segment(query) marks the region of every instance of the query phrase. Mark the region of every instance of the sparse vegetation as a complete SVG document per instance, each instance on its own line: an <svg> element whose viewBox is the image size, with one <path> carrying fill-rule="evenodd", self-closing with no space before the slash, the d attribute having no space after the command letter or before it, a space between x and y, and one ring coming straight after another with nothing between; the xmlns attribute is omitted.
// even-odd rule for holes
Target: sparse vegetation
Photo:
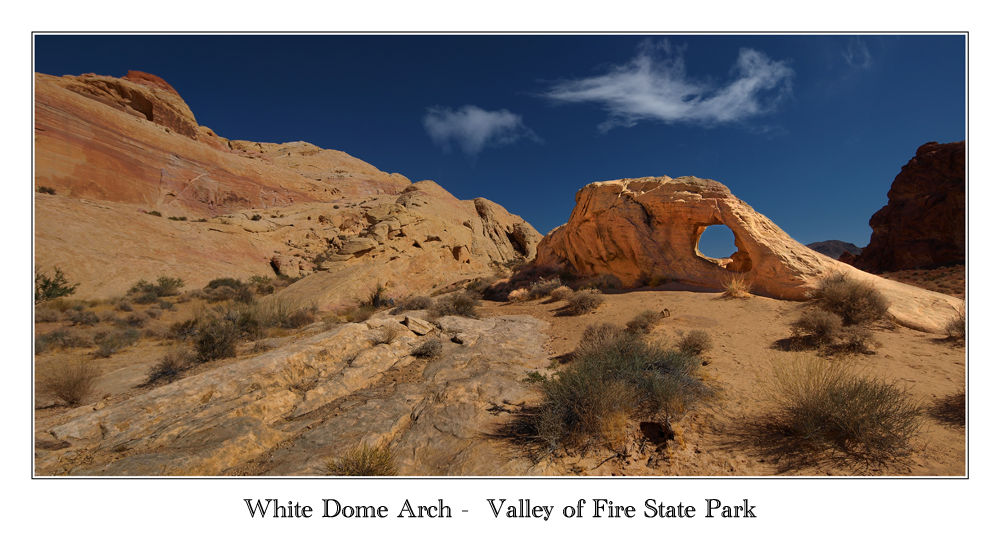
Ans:
<svg viewBox="0 0 1000 542"><path fill-rule="evenodd" d="M69 406L75 406L81 404L91 393L94 383L100 374L95 364L86 360L71 360L73 361L57 362L41 369L36 376L40 391L57 399Z"/></svg>
<svg viewBox="0 0 1000 542"><path fill-rule="evenodd" d="M387 293L387 287L381 283L377 283L374 289L373 289L364 303L377 309L379 308L391 306L393 303Z"/></svg>
<svg viewBox="0 0 1000 542"><path fill-rule="evenodd" d="M98 346L94 356L104 358L109 357L124 348L136 344L140 338L137 330L133 328L122 329L105 332L100 332L95 335L94 343Z"/></svg>
<svg viewBox="0 0 1000 542"><path fill-rule="evenodd" d="M45 186L38 186L37 188L37 192L39 193L51 195L55 195L57 191L53 188Z"/></svg>
<svg viewBox="0 0 1000 542"><path fill-rule="evenodd" d="M567 305L561 310L561 314L574 316L584 314L594 310L604 303L604 295L599 290L589 289L584 289L574 293L566 299Z"/></svg>
<svg viewBox="0 0 1000 542"><path fill-rule="evenodd" d="M327 476L395 476L398 471L395 465L396 456L386 444L372 447L365 443L352 449L338 458L332 458L326 461Z"/></svg>
<svg viewBox="0 0 1000 542"><path fill-rule="evenodd" d="M574 364L541 383L546 396L529 421L535 435L551 452L561 446L571 449L586 448L596 445L614 445L626 437L627 431L635 416L641 414L666 421L685 410L694 400L708 393L708 388L692 374L702 363L693 356L646 342L644 336L605 325L589 327L573 355Z"/></svg>
<svg viewBox="0 0 1000 542"><path fill-rule="evenodd" d="M100 322L100 320L96 313L92 311L70 309L63 314L72 324L82 326L92 326Z"/></svg>
<svg viewBox="0 0 1000 542"><path fill-rule="evenodd" d="M424 296L411 296L404 299L396 305L396 307L392 310L392 314L397 314L408 311L423 310L429 309L433 305L434 301L430 297Z"/></svg>
<svg viewBox="0 0 1000 542"><path fill-rule="evenodd" d="M253 214L250 219L253 221L258 221L262 219L263 217L259 214Z"/></svg>
<svg viewBox="0 0 1000 542"><path fill-rule="evenodd" d="M529 297L532 299L539 299L548 296L556 289L563 285L561 281L558 277L539 281L531 285L529 289Z"/></svg>
<svg viewBox="0 0 1000 542"><path fill-rule="evenodd" d="M147 375L146 385L151 385L163 380L167 382L172 382L189 366L192 356L190 352L183 348L175 348L164 355L158 363L151 367Z"/></svg>
<svg viewBox="0 0 1000 542"><path fill-rule="evenodd" d="M645 310L627 323L627 329L633 333L649 333L652 329L663 317L661 313L653 310Z"/></svg>
<svg viewBox="0 0 1000 542"><path fill-rule="evenodd" d="M196 362L206 362L218 359L234 357L236 353L236 344L240 334L240 330L235 321L227 319L213 318L199 325L195 338Z"/></svg>
<svg viewBox="0 0 1000 542"><path fill-rule="evenodd" d="M156 285L143 280L139 280L128 290L128 294L138 296L134 298L135 302L142 304L149 304L157 302L158 298L178 295L181 289L184 285L184 281L180 278L164 276L157 277Z"/></svg>
<svg viewBox="0 0 1000 542"><path fill-rule="evenodd" d="M699 356L712 348L712 341L710 336L705 330L692 330L681 337L676 346L677 350L692 356Z"/></svg>
<svg viewBox="0 0 1000 542"><path fill-rule="evenodd" d="M550 298L554 301L562 301L568 299L574 292L570 287L566 286L559 286L550 292Z"/></svg>
<svg viewBox="0 0 1000 542"><path fill-rule="evenodd" d="M946 331L949 337L954 340L964 342L966 334L966 314L964 310L946 325Z"/></svg>
<svg viewBox="0 0 1000 542"><path fill-rule="evenodd" d="M93 342L86 336L81 334L75 333L61 329L47 333L37 335L34 340L35 354L39 354L53 346L57 346L61 348L86 347L93 346Z"/></svg>
<svg viewBox="0 0 1000 542"><path fill-rule="evenodd" d="M159 211L153 210L154 211L149 211L147 214L158 217L162 217L162 215Z"/></svg>
<svg viewBox="0 0 1000 542"><path fill-rule="evenodd" d="M910 443L920 430L920 405L902 388L895 384L870 375L854 373L843 364L810 357L774 365L774 377L766 389L777 407L776 424L818 448L834 447L870 463L880 465L906 457L911 451Z"/></svg>
<svg viewBox="0 0 1000 542"><path fill-rule="evenodd" d="M438 317L450 315L474 318L478 318L477 308L480 304L479 300L465 292L460 292L451 295L438 298L435 302L430 311L433 316Z"/></svg>
<svg viewBox="0 0 1000 542"><path fill-rule="evenodd" d="M188 217L184 216L171 216L166 218L168 218L168 220L179 221L186 221Z"/></svg>
<svg viewBox="0 0 1000 542"><path fill-rule="evenodd" d="M443 349L442 341L439 338L433 337L428 339L422 344L413 350L411 351L411 355L418 358L430 359L437 358L441 353Z"/></svg>
<svg viewBox="0 0 1000 542"><path fill-rule="evenodd" d="M840 351L862 353L868 352L878 344L870 330L862 325L854 325L846 326L842 324L842 318L830 312L820 309L814 309L805 313L791 325L794 338L800 346L819 348L826 348L831 351Z"/></svg>
<svg viewBox="0 0 1000 542"><path fill-rule="evenodd" d="M390 344L403 334L403 330L401 327L393 325L385 325L374 330L374 332L370 340L373 346L385 344Z"/></svg>
<svg viewBox="0 0 1000 542"><path fill-rule="evenodd" d="M885 317L889 307L889 302L882 294L871 285L849 278L845 273L837 273L822 279L813 295L820 307L841 317L843 325L847 326L871 324Z"/></svg>
<svg viewBox="0 0 1000 542"><path fill-rule="evenodd" d="M211 302L219 302L231 300L243 303L249 303L253 301L254 295L249 285L244 283L238 279L228 277L224 278L213 279L203 290Z"/></svg>
<svg viewBox="0 0 1000 542"><path fill-rule="evenodd" d="M41 271L40 267L36 266L34 280L34 303L38 303L72 295L79 284L70 285L62 270L58 267L53 267L53 276L51 277Z"/></svg>
<svg viewBox="0 0 1000 542"><path fill-rule="evenodd" d="M733 273L727 272L721 278L720 283L724 291L722 297L733 299L742 299L751 297L752 282L745 273Z"/></svg>

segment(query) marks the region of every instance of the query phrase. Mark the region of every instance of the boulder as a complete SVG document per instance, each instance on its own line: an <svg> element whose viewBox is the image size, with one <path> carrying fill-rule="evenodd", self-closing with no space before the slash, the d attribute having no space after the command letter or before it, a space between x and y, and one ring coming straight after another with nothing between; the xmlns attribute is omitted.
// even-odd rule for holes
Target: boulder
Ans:
<svg viewBox="0 0 1000 542"><path fill-rule="evenodd" d="M918 148L916 156L908 162L894 180L888 193L888 204L874 214L869 223L873 231L869 245L857 257L844 257L844 261L870 273L878 273L965 262L965 159L966 147L964 141L946 144L928 143Z"/></svg>

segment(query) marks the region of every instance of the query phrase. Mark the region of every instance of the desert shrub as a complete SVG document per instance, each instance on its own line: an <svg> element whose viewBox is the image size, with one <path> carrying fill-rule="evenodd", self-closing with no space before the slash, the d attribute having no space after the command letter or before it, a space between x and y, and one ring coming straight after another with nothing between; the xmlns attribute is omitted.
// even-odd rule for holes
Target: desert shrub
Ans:
<svg viewBox="0 0 1000 542"><path fill-rule="evenodd" d="M133 312L124 317L121 321L124 324L134 328L141 328L147 324L148 318L144 313Z"/></svg>
<svg viewBox="0 0 1000 542"><path fill-rule="evenodd" d="M377 283L375 287L371 291L369 295L364 303L373 307L376 309L393 305L392 301L388 295L387 287L381 283Z"/></svg>
<svg viewBox="0 0 1000 542"><path fill-rule="evenodd" d="M663 317L661 312L650 310L645 310L627 323L627 328L630 332L637 333L649 333L652 329Z"/></svg>
<svg viewBox="0 0 1000 542"><path fill-rule="evenodd" d="M611 289L621 289L625 287L621 280L615 275L609 273L605 273L587 281L584 287L587 288L604 290Z"/></svg>
<svg viewBox="0 0 1000 542"><path fill-rule="evenodd" d="M587 447L596 444L612 444L624 438L631 419L638 415L667 420L672 416L684 411L693 401L707 393L709 389L692 375L702 363L693 356L646 342L643 336L605 325L589 327L573 355L575 363L541 383L545 398L532 415L530 424L537 437L552 450L562 445L568 448Z"/></svg>
<svg viewBox="0 0 1000 542"><path fill-rule="evenodd" d="M101 321L106 322L113 322L117 320L117 313L112 310L104 310L98 315Z"/></svg>
<svg viewBox="0 0 1000 542"><path fill-rule="evenodd" d="M559 286L550 292L550 298L554 301L562 301L568 298L574 291L570 287L566 286Z"/></svg>
<svg viewBox="0 0 1000 542"><path fill-rule="evenodd" d="M149 211L148 214L154 216L158 217L162 217L162 215L159 211L153 210L154 211Z"/></svg>
<svg viewBox="0 0 1000 542"><path fill-rule="evenodd" d="M722 297L734 299L747 298L751 297L751 290L753 286L752 282L745 273L725 273L720 280L720 284L724 291Z"/></svg>
<svg viewBox="0 0 1000 542"><path fill-rule="evenodd" d="M805 313L790 326L794 335L816 345L831 344L839 338L842 332L841 318L830 312L822 310L813 310Z"/></svg>
<svg viewBox="0 0 1000 542"><path fill-rule="evenodd" d="M251 216L251 220L254 221L258 221L262 219L262 216L259 214L255 214Z"/></svg>
<svg viewBox="0 0 1000 542"><path fill-rule="evenodd" d="M432 359L440 356L443 349L443 342L438 338L434 337L428 339L422 344L411 351L411 355L419 358Z"/></svg>
<svg viewBox="0 0 1000 542"><path fill-rule="evenodd" d="M42 302L71 295L75 292L76 288L79 284L71 285L60 268L55 266L53 269L53 276L51 277L41 271L40 267L36 266L34 280L34 301L36 304Z"/></svg>
<svg viewBox="0 0 1000 542"><path fill-rule="evenodd" d="M53 188L45 186L38 186L37 188L37 192L40 193L50 195L55 195L57 191Z"/></svg>
<svg viewBox="0 0 1000 542"><path fill-rule="evenodd" d="M362 444L352 449L338 458L328 459L326 463L326 474L332 476L394 476L398 473L395 463L395 453L390 450L387 444L372 447L367 444Z"/></svg>
<svg viewBox="0 0 1000 542"><path fill-rule="evenodd" d="M538 281L530 286L529 291L529 295L531 299L539 299L548 296L553 291L562 285L561 280L557 277L546 280Z"/></svg>
<svg viewBox="0 0 1000 542"><path fill-rule="evenodd" d="M212 279L204 288L205 292L211 290L224 286L227 286L235 290L242 286L243 284L239 279L228 277L223 278Z"/></svg>
<svg viewBox="0 0 1000 542"><path fill-rule="evenodd" d="M87 347L93 346L93 342L88 337L84 335L63 330L56 330L49 333L37 335L34 341L36 355L54 346L57 346L62 348Z"/></svg>
<svg viewBox="0 0 1000 542"><path fill-rule="evenodd" d="M482 299L486 290L491 286L494 280L483 277L479 277L466 284L464 288L470 295L479 299Z"/></svg>
<svg viewBox="0 0 1000 542"><path fill-rule="evenodd" d="M567 303L561 312L566 315L581 315L589 312L595 309L604 303L604 296L600 291L591 289L586 289L575 292L567 299Z"/></svg>
<svg viewBox="0 0 1000 542"><path fill-rule="evenodd" d="M179 221L186 221L188 217L184 216L171 216L166 218L168 218L168 220Z"/></svg>
<svg viewBox="0 0 1000 542"><path fill-rule="evenodd" d="M199 319L197 318L193 318L173 323L170 327L170 336L179 340L185 340L197 334Z"/></svg>
<svg viewBox="0 0 1000 542"><path fill-rule="evenodd" d="M889 307L889 302L874 286L849 278L843 273L836 273L820 280L817 289L813 292L813 296L817 301L820 307L841 317L844 326L874 323L885 316Z"/></svg>
<svg viewBox="0 0 1000 542"><path fill-rule="evenodd" d="M403 334L403 328L393 325L386 325L375 329L373 334L370 340L373 346L384 344L389 345Z"/></svg>
<svg viewBox="0 0 1000 542"><path fill-rule="evenodd" d="M876 347L881 346L874 338L872 331L865 326L857 325L843 327L839 337L839 343L836 348L843 351L858 353L869 353Z"/></svg>
<svg viewBox="0 0 1000 542"><path fill-rule="evenodd" d="M163 276L157 278L157 290L156 288L157 295L161 297L172 296L179 294L180 290L185 284L182 278Z"/></svg>
<svg viewBox="0 0 1000 542"><path fill-rule="evenodd" d="M242 282L238 279L232 278L220 278L218 279L213 279L203 290L211 302L219 302L233 300L244 303L248 303L254 300L253 292L249 285Z"/></svg>
<svg viewBox="0 0 1000 542"><path fill-rule="evenodd" d="M149 305L158 302L158 296L155 292L151 291L147 291L136 294L133 298L133 301L138 304L143 305Z"/></svg>
<svg viewBox="0 0 1000 542"><path fill-rule="evenodd" d="M351 313L351 321L356 322L362 322L367 320L378 311L375 307L365 304L361 304Z"/></svg>
<svg viewBox="0 0 1000 542"><path fill-rule="evenodd" d="M91 311L70 309L70 310L66 311L65 316L67 320L76 325L87 326L91 326L97 324L100 320L96 313Z"/></svg>
<svg viewBox="0 0 1000 542"><path fill-rule="evenodd" d="M233 357L236 353L236 344L241 332L235 321L224 318L214 318L200 324L194 339L196 354L195 360L199 362L207 362L212 360Z"/></svg>
<svg viewBox="0 0 1000 542"><path fill-rule="evenodd" d="M710 336L705 330L693 330L685 335L683 335L677 343L676 348L682 352L694 356L699 356L712 348L712 341Z"/></svg>
<svg viewBox="0 0 1000 542"><path fill-rule="evenodd" d="M189 366L192 356L190 352L183 348L176 348L165 354L158 363L151 367L147 375L146 385L151 385L163 380L167 382L172 382Z"/></svg>
<svg viewBox="0 0 1000 542"><path fill-rule="evenodd" d="M53 309L42 307L37 307L34 311L34 322L38 323L41 322L58 322L64 314L59 311Z"/></svg>
<svg viewBox="0 0 1000 542"><path fill-rule="evenodd" d="M97 357L107 358L126 347L136 344L140 338L138 331L132 328L128 328L104 332L100 332L95 335L94 342L97 348L94 354Z"/></svg>
<svg viewBox="0 0 1000 542"><path fill-rule="evenodd" d="M157 308L150 308L145 311L145 314L150 318L158 318L163 315L162 314L162 310L161 310Z"/></svg>
<svg viewBox="0 0 1000 542"><path fill-rule="evenodd" d="M293 329L297 329L310 324L316 321L316 315L315 310L308 308L300 308L290 313L282 324L282 327Z"/></svg>
<svg viewBox="0 0 1000 542"><path fill-rule="evenodd" d="M460 292L445 297L441 297L437 299L431 309L431 313L437 317L449 315L461 316L469 318L477 318L477 308L480 304L479 300L464 292Z"/></svg>
<svg viewBox="0 0 1000 542"><path fill-rule="evenodd" d="M793 434L820 447L832 446L871 462L881 464L907 456L911 452L910 442L919 431L921 407L905 390L894 383L870 375L854 373L842 363L829 363L813 357L775 365L773 379L766 389L777 409L775 419L777 424Z"/></svg>
<svg viewBox="0 0 1000 542"><path fill-rule="evenodd" d="M132 312L134 309L132 305L127 301L123 300L116 305L116 307L119 311L126 312Z"/></svg>
<svg viewBox="0 0 1000 542"><path fill-rule="evenodd" d="M255 289L257 294L266 295L276 292L276 288L272 281L271 277L260 275L255 275L250 277L249 284Z"/></svg>
<svg viewBox="0 0 1000 542"><path fill-rule="evenodd" d="M964 311L947 323L946 330L949 337L954 340L963 341L965 340L966 330L966 314Z"/></svg>
<svg viewBox="0 0 1000 542"><path fill-rule="evenodd" d="M160 309L165 310L169 310L173 311L176 310L173 302L166 300L160 300L158 305Z"/></svg>
<svg viewBox="0 0 1000 542"><path fill-rule="evenodd" d="M99 371L95 364L86 360L74 360L52 364L42 369L37 375L37 381L41 392L57 399L70 406L80 405L92 391L94 383L99 376Z"/></svg>
<svg viewBox="0 0 1000 542"><path fill-rule="evenodd" d="M528 371L526 374L526 378L522 380L527 383L541 383L547 381L548 379L546 376L537 371Z"/></svg>
<svg viewBox="0 0 1000 542"><path fill-rule="evenodd" d="M430 297L424 296L410 296L400 301L392 311L392 314L397 314L408 311L423 310L428 309L433 305L433 301Z"/></svg>

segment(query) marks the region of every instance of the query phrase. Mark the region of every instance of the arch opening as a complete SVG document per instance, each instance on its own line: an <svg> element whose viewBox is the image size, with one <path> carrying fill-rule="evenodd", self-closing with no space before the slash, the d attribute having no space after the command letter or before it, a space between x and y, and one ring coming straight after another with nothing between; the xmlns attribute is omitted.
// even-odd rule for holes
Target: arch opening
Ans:
<svg viewBox="0 0 1000 542"><path fill-rule="evenodd" d="M694 243L693 247L695 255L730 271L745 273L752 269L753 263L748 252L747 253L739 239L729 227L721 223L698 225L695 230Z"/></svg>

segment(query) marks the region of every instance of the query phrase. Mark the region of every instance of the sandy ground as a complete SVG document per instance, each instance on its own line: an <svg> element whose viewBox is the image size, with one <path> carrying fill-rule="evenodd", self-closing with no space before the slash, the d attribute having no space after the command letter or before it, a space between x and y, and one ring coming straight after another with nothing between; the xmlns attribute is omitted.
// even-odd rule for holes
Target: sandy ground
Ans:
<svg viewBox="0 0 1000 542"><path fill-rule="evenodd" d="M887 475L892 476L964 476L966 472L965 395L965 345L902 327L882 326L874 332L880 346L868 354L839 355L830 362L848 364L855 370L866 371L902 385L923 405L922 430L914 443L914 451L907 459L886 465L866 465L835 450L807 450L797 440L765 428L775 408L762 391L772 377L772 366L816 353L787 351L781 344L791 336L790 325L808 306L804 303L758 297L724 300L718 292L674 290L659 288L606 294L606 302L589 315L558 316L563 303L541 300L518 303L482 302L480 315L525 314L550 322L548 347L554 371L567 361L587 326L602 323L623 326L643 310L668 310L670 315L654 328L649 339L673 343L683 333L698 329L708 332L714 344L699 375L716 390L715 396L672 422L678 436L655 451L647 445L636 427L631 447L616 455L599 449L583 455L557 455L545 473L554 475L807 476ZM136 345L106 359L93 359L90 348L52 349L36 356L36 369L66 359L87 359L99 365L102 375L90 400L113 404L148 390L142 387L149 369L173 347L172 341L162 336L170 323L182 320L203 309L198 301L182 304L146 324L155 331ZM70 410L37 393L35 421L66 415ZM300 339L321 329L314 325L311 331L280 331L265 341L272 347ZM197 366L197 373L254 355L252 343L242 346L238 357ZM67 326L66 322L36 324L36 335ZM71 327L91 336L99 327ZM95 307L98 312L112 307Z"/></svg>

